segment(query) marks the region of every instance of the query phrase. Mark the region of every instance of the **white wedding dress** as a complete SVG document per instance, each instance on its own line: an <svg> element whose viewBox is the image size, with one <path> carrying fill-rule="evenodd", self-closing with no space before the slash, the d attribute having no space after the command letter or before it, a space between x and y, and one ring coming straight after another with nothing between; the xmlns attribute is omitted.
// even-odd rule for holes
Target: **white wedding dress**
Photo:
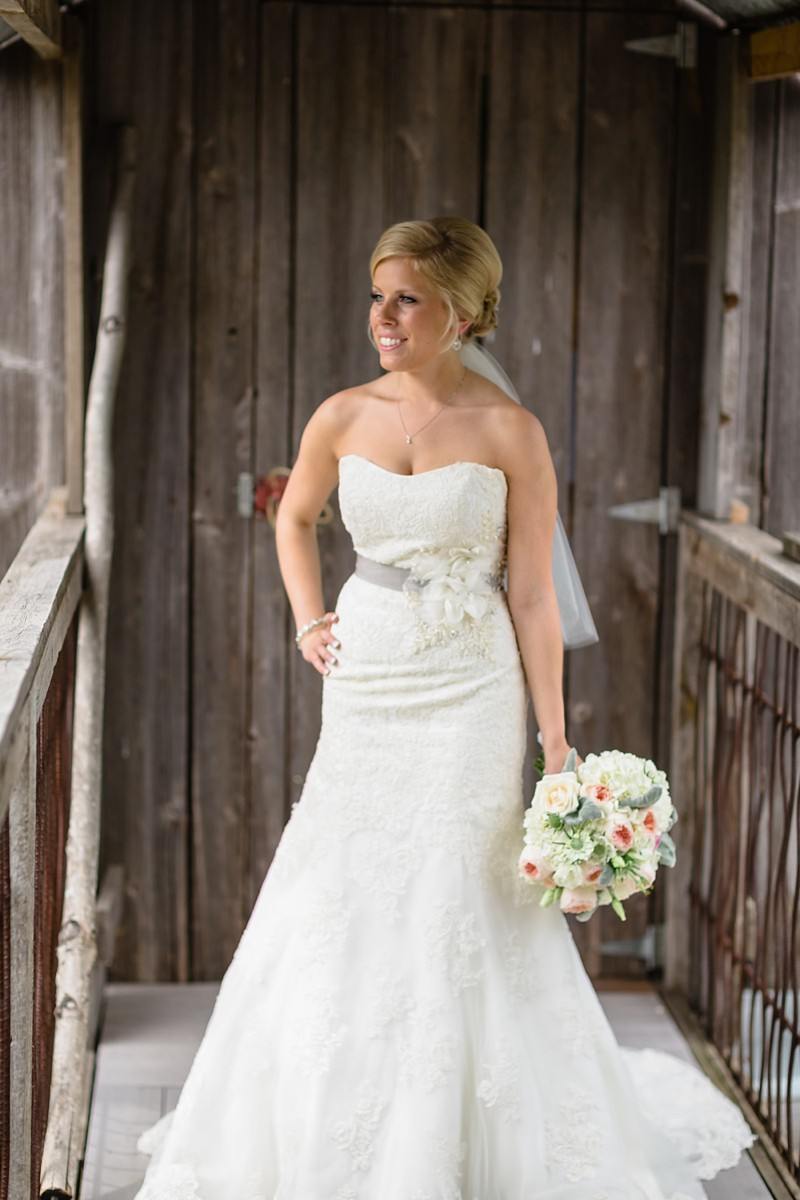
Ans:
<svg viewBox="0 0 800 1200"><path fill-rule="evenodd" d="M503 590L480 590L462 552L449 560L439 552L458 547L499 571L505 560L507 480L501 469L464 461L412 476L396 474L355 453L340 459L339 507L357 552L376 561L432 572L430 591L408 592L352 573L337 596L339 663L323 681L321 732L307 776L228 970L177 1106L141 1136L137 1148L153 1157L136 1200L681 1200L704 1195L697 1181L731 1165L754 1139L738 1110L697 1068L667 1053L619 1047L580 959L567 919L556 907L538 907L539 892L516 876L521 845L527 696L523 668Z"/></svg>

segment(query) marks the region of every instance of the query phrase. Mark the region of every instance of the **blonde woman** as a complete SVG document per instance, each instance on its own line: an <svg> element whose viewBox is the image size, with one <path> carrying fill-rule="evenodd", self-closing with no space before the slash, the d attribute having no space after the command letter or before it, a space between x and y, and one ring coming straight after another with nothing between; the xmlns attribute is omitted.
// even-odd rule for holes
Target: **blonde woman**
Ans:
<svg viewBox="0 0 800 1200"><path fill-rule="evenodd" d="M558 907L539 908L537 894L518 879L527 703L533 704L548 773L560 770L569 751L562 691L563 648L597 639L558 519L556 477L543 426L476 357L475 341L497 325L502 265L487 232L467 220L450 217L392 225L380 238L372 256L369 328L382 373L321 401L304 430L277 520L277 550L303 660L323 676L322 728L308 774L231 965L176 1109L143 1135L139 1148L154 1155L139 1200L681 1200L704 1195L697 1181L733 1163L752 1138L737 1110L694 1068L664 1053L619 1048ZM338 483L340 511L356 552L355 566L330 609L325 604L315 530L317 516Z"/></svg>

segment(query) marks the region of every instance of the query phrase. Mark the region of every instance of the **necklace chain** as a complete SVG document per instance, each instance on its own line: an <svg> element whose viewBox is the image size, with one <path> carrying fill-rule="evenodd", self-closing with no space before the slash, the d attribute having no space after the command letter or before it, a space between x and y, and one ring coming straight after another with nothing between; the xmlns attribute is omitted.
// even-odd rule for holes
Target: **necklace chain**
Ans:
<svg viewBox="0 0 800 1200"><path fill-rule="evenodd" d="M413 434L409 434L402 416L401 405L399 400L397 410L405 435L406 444L411 444L416 436L436 419L444 410L449 404L462 386L466 373L466 367L464 367L460 378L454 389L442 404L439 410L427 421L418 429Z"/></svg>

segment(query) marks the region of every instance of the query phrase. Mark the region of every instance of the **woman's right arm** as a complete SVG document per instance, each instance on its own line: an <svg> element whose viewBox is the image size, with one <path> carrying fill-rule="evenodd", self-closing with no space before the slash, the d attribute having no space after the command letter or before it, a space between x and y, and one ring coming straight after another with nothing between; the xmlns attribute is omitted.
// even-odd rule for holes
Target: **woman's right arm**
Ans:
<svg viewBox="0 0 800 1200"><path fill-rule="evenodd" d="M323 401L311 416L302 434L297 457L278 505L275 530L278 561L297 631L313 619L325 615L326 622L305 634L300 641L300 653L322 674L328 674L336 659L328 647L338 647L338 643L329 626L338 619L336 614L325 610L322 589L320 558L315 524L338 480L338 461L333 449L341 426L341 404L337 394Z"/></svg>

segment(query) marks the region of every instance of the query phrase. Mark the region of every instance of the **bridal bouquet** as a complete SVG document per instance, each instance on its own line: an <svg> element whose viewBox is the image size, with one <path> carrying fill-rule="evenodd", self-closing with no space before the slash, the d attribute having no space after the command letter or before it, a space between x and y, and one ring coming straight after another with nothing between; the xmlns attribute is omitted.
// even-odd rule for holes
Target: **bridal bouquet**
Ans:
<svg viewBox="0 0 800 1200"><path fill-rule="evenodd" d="M666 775L651 761L616 749L590 755L576 768L576 751L571 748L561 773L544 774L535 787L532 801L524 816L525 843L517 865L522 878L544 888L540 903L544 907L557 902L563 912L577 914L579 920L587 921L599 906L610 904L621 920L626 920L622 901L636 892L648 892L653 886L658 865L675 865L675 845L668 832L677 819Z"/></svg>

